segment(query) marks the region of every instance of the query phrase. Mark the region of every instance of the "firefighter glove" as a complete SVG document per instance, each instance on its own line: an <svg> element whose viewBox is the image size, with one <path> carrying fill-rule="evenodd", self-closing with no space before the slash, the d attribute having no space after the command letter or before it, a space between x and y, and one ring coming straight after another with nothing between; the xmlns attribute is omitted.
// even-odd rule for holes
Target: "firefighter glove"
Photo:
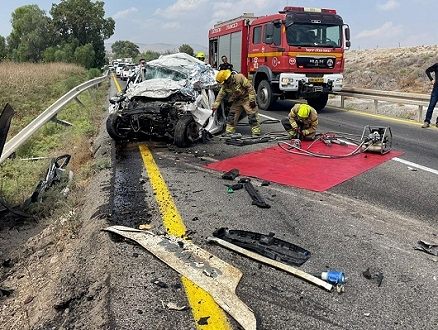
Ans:
<svg viewBox="0 0 438 330"><path fill-rule="evenodd" d="M255 108L256 107L256 103L255 100L251 100L249 101L249 105L251 108Z"/></svg>
<svg viewBox="0 0 438 330"><path fill-rule="evenodd" d="M310 131L309 133L309 130L303 130L302 133L303 136L305 136L309 135Z"/></svg>

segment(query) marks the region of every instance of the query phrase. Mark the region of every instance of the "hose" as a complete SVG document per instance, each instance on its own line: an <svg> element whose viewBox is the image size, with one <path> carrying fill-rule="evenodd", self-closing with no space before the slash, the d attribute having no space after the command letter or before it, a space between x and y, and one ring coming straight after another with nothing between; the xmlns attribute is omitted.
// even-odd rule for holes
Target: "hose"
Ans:
<svg viewBox="0 0 438 330"><path fill-rule="evenodd" d="M278 146L285 151L293 154L309 156L323 158L333 159L349 157L362 153L365 150L361 149L366 142L366 140L359 143L355 142L352 138L345 137L346 141L347 140L358 146L354 150L349 153L342 155L331 155L327 154L315 153L309 150L316 142L321 141L328 135L336 134L332 132L323 134L319 134L317 139L316 139L305 149L303 149L299 146L286 142L281 142L283 141L278 142Z"/></svg>

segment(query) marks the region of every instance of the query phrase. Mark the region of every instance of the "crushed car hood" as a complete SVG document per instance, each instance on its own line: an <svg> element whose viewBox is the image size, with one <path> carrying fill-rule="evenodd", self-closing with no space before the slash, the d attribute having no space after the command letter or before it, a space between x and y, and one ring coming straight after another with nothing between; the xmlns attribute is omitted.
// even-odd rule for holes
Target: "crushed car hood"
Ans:
<svg viewBox="0 0 438 330"><path fill-rule="evenodd" d="M177 54L163 55L158 59L147 62L146 67L146 80L129 88L126 92L127 97L130 99L135 96L143 96L151 98L156 98L160 99L165 98L175 93L180 92L185 95L192 96L194 100L199 94L202 89L210 89L218 86L215 79L217 71L192 56L185 53L175 53Z"/></svg>
<svg viewBox="0 0 438 330"><path fill-rule="evenodd" d="M135 96L142 96L144 97L161 99L166 98L173 94L179 92L183 88L186 83L185 81L176 81L166 78L159 78L155 79L151 79L134 85L126 91L126 96L130 99Z"/></svg>

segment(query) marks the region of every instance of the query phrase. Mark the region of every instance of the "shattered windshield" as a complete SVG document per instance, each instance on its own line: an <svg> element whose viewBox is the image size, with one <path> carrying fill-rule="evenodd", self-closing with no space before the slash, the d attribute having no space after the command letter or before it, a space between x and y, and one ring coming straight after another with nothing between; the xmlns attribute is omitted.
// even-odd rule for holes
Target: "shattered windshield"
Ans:
<svg viewBox="0 0 438 330"><path fill-rule="evenodd" d="M308 46L331 47L341 47L342 43L342 28L337 25L328 25L320 24L316 25L312 24L300 24L296 23L288 26L286 32L286 36L288 45L293 46Z"/></svg>
<svg viewBox="0 0 438 330"><path fill-rule="evenodd" d="M145 66L146 70L145 75L145 81L138 84L127 91L128 96L140 95L152 97L165 97L178 91L189 96L196 97L201 89L209 89L217 86L216 78L216 71L208 65L192 56L185 53L175 53L177 54L163 55L158 59L147 62Z"/></svg>

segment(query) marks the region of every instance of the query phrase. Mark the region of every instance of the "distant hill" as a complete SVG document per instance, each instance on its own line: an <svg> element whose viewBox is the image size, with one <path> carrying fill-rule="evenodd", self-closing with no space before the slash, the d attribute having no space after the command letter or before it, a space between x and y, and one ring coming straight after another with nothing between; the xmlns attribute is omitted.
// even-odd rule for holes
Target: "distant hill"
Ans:
<svg viewBox="0 0 438 330"><path fill-rule="evenodd" d="M139 47L140 52L145 52L149 50L157 52L162 53L169 51L177 52L179 48L182 45L161 43L149 44L136 43ZM194 53L197 54L195 53L201 52L208 53L208 48L200 45L194 44L189 45L194 49ZM111 47L112 43L105 43L105 47L107 52L111 52Z"/></svg>
<svg viewBox="0 0 438 330"><path fill-rule="evenodd" d="M426 68L438 62L438 45L422 45L424 46L389 48L383 48L356 50L349 50L345 52L345 61L344 82L346 86L382 90L429 94L431 86L425 72Z"/></svg>

